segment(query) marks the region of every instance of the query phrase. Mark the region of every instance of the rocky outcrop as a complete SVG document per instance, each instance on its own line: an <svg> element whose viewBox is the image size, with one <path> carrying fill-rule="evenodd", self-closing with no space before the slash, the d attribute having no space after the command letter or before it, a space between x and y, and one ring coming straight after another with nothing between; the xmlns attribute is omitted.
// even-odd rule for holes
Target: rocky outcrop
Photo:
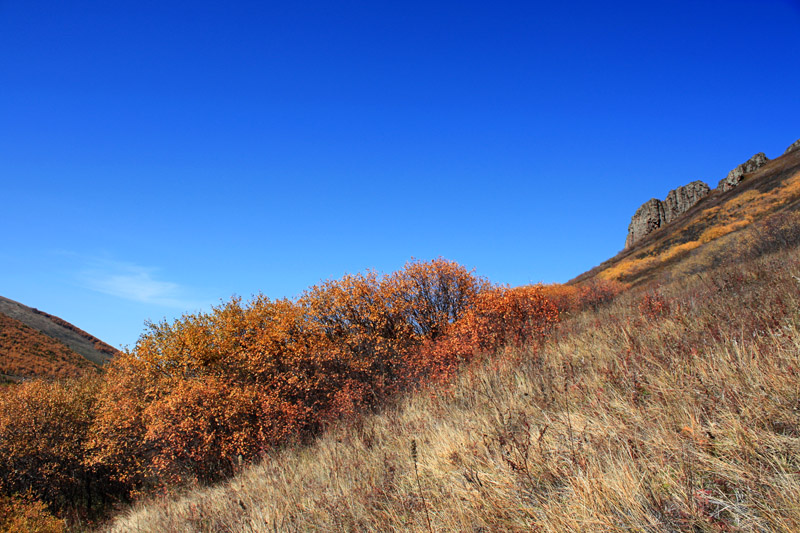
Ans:
<svg viewBox="0 0 800 533"><path fill-rule="evenodd" d="M800 150L800 140L798 140L788 147L784 153L784 155L788 154L788 153Z"/></svg>
<svg viewBox="0 0 800 533"><path fill-rule="evenodd" d="M710 193L710 187L705 183L698 180L676 189L669 192L664 203L665 223L671 222L687 211L693 206Z"/></svg>
<svg viewBox="0 0 800 533"><path fill-rule="evenodd" d="M742 181L744 175L754 172L770 161L763 152L756 154L745 162L730 171L726 177L719 182L718 187L723 192L733 189Z"/></svg>
<svg viewBox="0 0 800 533"><path fill-rule="evenodd" d="M648 234L678 218L711 192L709 186L701 181L695 181L686 185L670 191L665 200L652 199L640 206L632 218L628 230L625 247L629 248L639 241ZM743 180L745 175L755 172L770 161L763 152L755 155L729 172L727 176L719 182L717 190L725 192L734 188ZM786 149L784 155L794 152L800 152L800 139Z"/></svg>
<svg viewBox="0 0 800 533"><path fill-rule="evenodd" d="M652 199L640 206L632 218L628 230L626 241L626 248L630 247L650 233L674 220L687 211L710 193L710 187L702 181L695 181L687 185L678 188L669 192L665 201Z"/></svg>
<svg viewBox="0 0 800 533"><path fill-rule="evenodd" d="M631 220L628 230L628 235L626 239L626 249L640 240L645 236L665 224L665 220L663 204L660 200L653 198L638 208Z"/></svg>

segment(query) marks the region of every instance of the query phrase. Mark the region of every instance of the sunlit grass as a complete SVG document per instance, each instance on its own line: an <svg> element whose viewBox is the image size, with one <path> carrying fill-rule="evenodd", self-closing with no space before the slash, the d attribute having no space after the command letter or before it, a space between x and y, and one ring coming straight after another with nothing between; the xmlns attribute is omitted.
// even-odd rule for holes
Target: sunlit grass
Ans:
<svg viewBox="0 0 800 533"><path fill-rule="evenodd" d="M767 215L800 198L800 173L796 173L782 182L779 186L763 192L757 189L751 189L735 195L720 205L713 205L701 210L683 232L687 235L700 235L695 239L682 240L680 235L666 243L658 241L644 247L634 255L617 262L597 274L601 279L626 281L641 275L669 261L682 258L689 252L719 238L744 228Z"/></svg>
<svg viewBox="0 0 800 533"><path fill-rule="evenodd" d="M609 306L569 318L554 338L544 346L507 349L463 369L451 386L422 390L382 413L333 428L311 446L282 449L224 484L142 502L108 525L108 531L690 531L800 531L800 329L800 261L796 248L745 261L730 260L710 271L624 294ZM418 480L410 443L416 442Z"/></svg>

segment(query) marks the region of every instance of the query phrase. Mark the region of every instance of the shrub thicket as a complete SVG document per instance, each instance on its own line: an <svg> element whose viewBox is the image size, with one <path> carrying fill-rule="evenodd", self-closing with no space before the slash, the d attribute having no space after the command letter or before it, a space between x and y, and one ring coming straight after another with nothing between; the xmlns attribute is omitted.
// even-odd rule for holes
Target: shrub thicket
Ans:
<svg viewBox="0 0 800 533"><path fill-rule="evenodd" d="M539 285L514 289L495 287L456 263L440 259L427 262L414 261L389 276L372 272L347 276L311 287L298 300L272 300L260 294L247 303L236 297L207 313L187 314L177 320L150 324L133 349L114 360L99 379L70 382L28 382L4 395L0 423L0 487L7 496L26 491L55 510L80 509L91 511L99 503L188 482L210 483L228 476L275 447L309 440L328 424L380 407L400 392L429 381L450 379L458 366L480 352L493 352L503 345L543 338L558 319L558 310Z"/></svg>

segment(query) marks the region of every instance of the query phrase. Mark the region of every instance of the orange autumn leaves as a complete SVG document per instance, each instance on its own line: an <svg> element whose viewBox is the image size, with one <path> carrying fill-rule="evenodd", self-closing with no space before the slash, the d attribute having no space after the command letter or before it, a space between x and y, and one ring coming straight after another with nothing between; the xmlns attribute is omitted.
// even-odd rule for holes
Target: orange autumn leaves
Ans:
<svg viewBox="0 0 800 533"><path fill-rule="evenodd" d="M93 386L91 396L74 398L84 409L67 432L80 450L67 453L78 476L49 486L86 487L75 495L69 505L91 504L99 495L109 500L188 481L212 482L230 475L242 464L253 460L277 446L310 439L328 424L380 406L390 397L423 383L443 383L476 355L493 353L506 345L532 344L546 337L558 321L560 313L602 301L616 289L553 286L497 287L453 262L439 259L427 262L413 261L397 272L385 276L372 272L350 275L312 287L296 300L272 300L260 294L247 303L236 297L207 313L186 315L176 321L151 324L132 350L115 359ZM7 407L18 392L44 399L49 393L24 384L4 398L0 418L7 418ZM7 493L11 474L0 469L0 489ZM27 451L29 464L36 464L44 450ZM59 501L42 486L44 500L58 508ZM14 492L40 488L15 484Z"/></svg>
<svg viewBox="0 0 800 533"><path fill-rule="evenodd" d="M120 480L137 488L189 480L212 481L230 474L240 462L253 459L273 446L314 435L324 424L376 406L424 375L410 371L411 356L423 343L440 337L475 304L477 296L490 285L455 263L442 260L409 263L403 270L384 277L374 273L350 275L309 288L298 300L272 300L260 295L247 304L236 298L206 314L188 315L172 323L151 324L132 351L119 358L108 370L98 405L95 427L95 460L117 465Z"/></svg>
<svg viewBox="0 0 800 533"><path fill-rule="evenodd" d="M230 474L241 461L250 461L274 446L313 435L327 423L379 405L394 394L429 379L443 380L475 353L495 350L505 342L517 343L545 335L558 319L558 309L544 297L540 286L511 289L494 287L456 263L440 259L428 262L411 262L402 270L389 275L357 274L311 287L297 300L272 300L260 295L247 304L236 298L206 314L188 315L172 323L152 324L131 352L122 356L109 369L98 404L94 443L96 461L118 465L120 481L139 487L191 480L209 482Z"/></svg>

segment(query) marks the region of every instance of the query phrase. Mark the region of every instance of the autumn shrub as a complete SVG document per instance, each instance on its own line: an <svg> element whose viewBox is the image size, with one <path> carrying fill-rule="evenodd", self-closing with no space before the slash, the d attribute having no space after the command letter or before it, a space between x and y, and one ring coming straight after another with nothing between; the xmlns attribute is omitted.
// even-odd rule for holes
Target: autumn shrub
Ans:
<svg viewBox="0 0 800 533"><path fill-rule="evenodd" d="M94 425L93 460L97 463L114 465L119 481L136 490L147 490L167 484L190 480L210 482L228 475L239 461L255 458L267 447L285 441L285 436L308 428L313 393L315 360L299 334L302 316L293 302L258 297L246 307L236 298L207 315L187 315L171 323L150 324L148 333L142 336L133 351L120 357L108 369Z"/></svg>
<svg viewBox="0 0 800 533"><path fill-rule="evenodd" d="M310 411L305 407L280 398L251 384L238 384L222 378L205 376L180 381L170 393L149 406L144 413L147 430L145 441L153 444L156 449L150 464L164 482L179 483L187 479L193 479L203 482L212 482L232 474L243 459L251 460L268 447L282 441L303 426Z"/></svg>
<svg viewBox="0 0 800 533"><path fill-rule="evenodd" d="M106 468L87 464L85 455L98 387L97 378L86 377L81 379L54 382L38 380L23 382L0 396L0 489L5 496L24 493L46 504L55 511L71 508L80 508L91 511L101 494L113 491Z"/></svg>
<svg viewBox="0 0 800 533"><path fill-rule="evenodd" d="M151 324L132 351L121 356L108 368L94 423L90 457L93 465L112 465L117 479L135 492L187 481L211 482L231 474L240 461L250 461L275 446L313 436L328 423L380 405L407 386L411 373L407 356L419 346L440 337L469 310L490 284L454 262L439 259L428 262L412 261L401 271L386 276L371 272L346 276L311 287L297 300L272 300L260 295L247 304L237 297L205 314L186 315L176 321Z"/></svg>
<svg viewBox="0 0 800 533"><path fill-rule="evenodd" d="M397 295L384 278L374 273L350 275L312 287L298 300L307 320L307 335L312 344L310 350L320 362L320 384L323 390L311 400L327 411L327 395L341 391L346 387L352 393L348 401L357 406L364 406L384 398L391 393L402 373L400 356L414 341L413 328L405 319L401 308L396 305Z"/></svg>
<svg viewBox="0 0 800 533"><path fill-rule="evenodd" d="M670 302L664 295L654 290L643 295L639 300L638 309L642 316L652 320L669 315L670 309Z"/></svg>
<svg viewBox="0 0 800 533"><path fill-rule="evenodd" d="M65 524L63 520L52 515L43 502L35 500L28 494L24 496L0 496L0 533L62 533L65 529Z"/></svg>
<svg viewBox="0 0 800 533"><path fill-rule="evenodd" d="M458 325L462 337L469 339L469 345L474 349L490 352L495 351L504 346L518 347L524 342L533 342L541 339L549 333L558 321L558 311L554 304L546 298L539 285L511 288L501 287L486 291L477 296L474 306L467 315Z"/></svg>
<svg viewBox="0 0 800 533"><path fill-rule="evenodd" d="M559 312L564 313L574 312L580 310L581 306L581 296L583 292L579 286L556 283L552 284L542 285L541 289L544 296L555 305Z"/></svg>
<svg viewBox="0 0 800 533"><path fill-rule="evenodd" d="M626 289L626 285L615 280L594 278L580 284L569 285L563 284L541 285L543 295L554 304L560 313L574 313L590 309L595 310L602 305L609 303L618 295Z"/></svg>
<svg viewBox="0 0 800 533"><path fill-rule="evenodd" d="M469 361L477 354L495 352L504 346L517 347L524 343L533 343L544 338L559 321L559 310L547 296L542 285L533 285L514 288L496 287L483 291L475 297L475 301L460 320L453 323L444 336L435 340L430 340L408 355L409 367L416 376L442 382L450 379L459 366Z"/></svg>
<svg viewBox="0 0 800 533"><path fill-rule="evenodd" d="M392 306L400 311L406 322L412 326L417 337L434 340L446 332L450 325L457 321L473 304L477 295L489 289L492 285L484 278L478 277L457 263L441 259L428 262L413 261L405 265L404 269L393 274L388 281L389 291L392 295Z"/></svg>

